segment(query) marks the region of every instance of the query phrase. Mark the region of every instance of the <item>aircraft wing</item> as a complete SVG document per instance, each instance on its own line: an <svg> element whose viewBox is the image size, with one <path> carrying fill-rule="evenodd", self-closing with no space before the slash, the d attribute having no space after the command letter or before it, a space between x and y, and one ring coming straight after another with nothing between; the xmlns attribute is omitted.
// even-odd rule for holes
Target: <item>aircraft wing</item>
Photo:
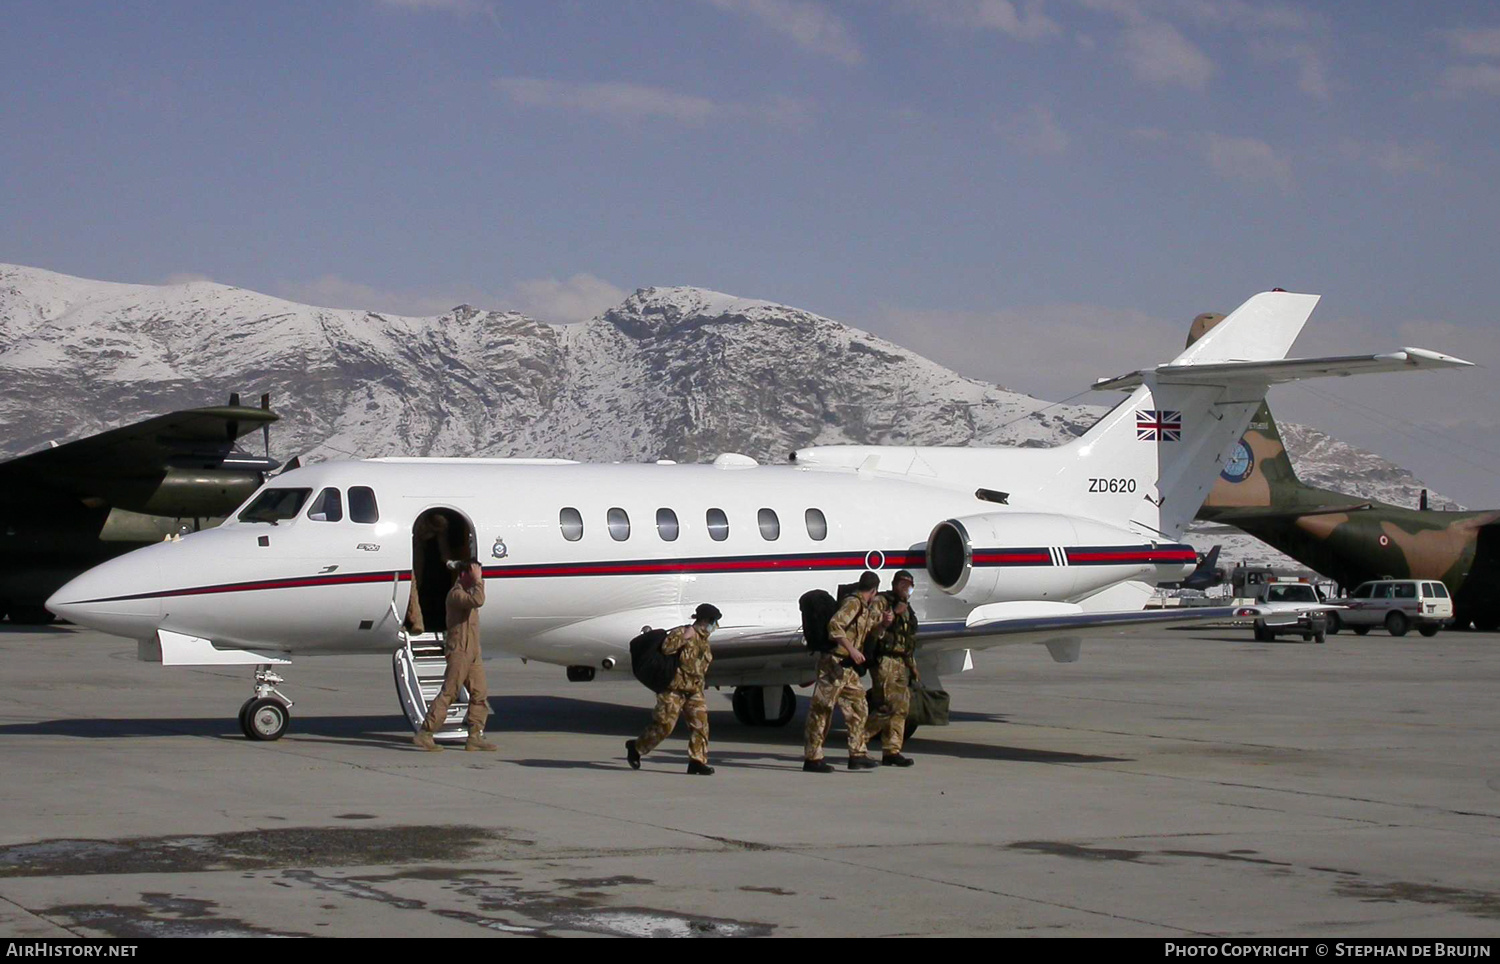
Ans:
<svg viewBox="0 0 1500 964"><path fill-rule="evenodd" d="M1291 520L1301 517L1370 511L1375 507L1371 501L1344 505L1331 505L1300 507L1272 508L1268 507L1236 509L1215 507L1210 510L1212 523L1232 526L1239 521L1264 521Z"/></svg>
<svg viewBox="0 0 1500 964"><path fill-rule="evenodd" d="M1132 390L1150 376L1159 384L1205 384L1222 385L1227 381L1261 385L1268 385L1310 378L1396 371L1474 367L1472 362L1430 350L1406 347L1394 352L1366 355L1279 359L1267 361L1237 361L1201 364L1167 364L1098 381L1091 387L1096 390Z"/></svg>
<svg viewBox="0 0 1500 964"><path fill-rule="evenodd" d="M280 418L268 409L231 405L177 411L155 417L0 463L0 484L29 483L86 497L100 494L101 482L158 476L170 467L199 468L242 468L248 471L265 471L277 467L271 460L251 457L236 460L234 450L236 440Z"/></svg>
<svg viewBox="0 0 1500 964"><path fill-rule="evenodd" d="M922 623L918 633L918 652L989 648L1021 643L1065 645L1087 640L1119 639L1156 634L1165 630L1198 627L1235 618L1236 607L1211 607L1111 612L1082 612L1078 606L1055 603L1005 603L977 608L966 621ZM756 631L746 630L711 645L716 659L758 658L807 652L799 628L786 627Z"/></svg>

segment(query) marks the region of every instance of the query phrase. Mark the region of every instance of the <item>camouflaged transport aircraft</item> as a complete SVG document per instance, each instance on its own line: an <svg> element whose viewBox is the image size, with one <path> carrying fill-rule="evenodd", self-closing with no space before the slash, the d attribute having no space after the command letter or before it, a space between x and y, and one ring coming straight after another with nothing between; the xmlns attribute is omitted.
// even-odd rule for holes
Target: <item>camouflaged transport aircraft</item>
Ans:
<svg viewBox="0 0 1500 964"><path fill-rule="evenodd" d="M1260 405L1198 514L1200 520L1234 526L1339 583L1346 591L1373 579L1427 579L1443 581L1454 599L1456 628L1500 629L1500 511L1442 511L1398 506L1306 485L1298 479L1267 404ZM1225 316L1212 314L1194 320L1189 345Z"/></svg>

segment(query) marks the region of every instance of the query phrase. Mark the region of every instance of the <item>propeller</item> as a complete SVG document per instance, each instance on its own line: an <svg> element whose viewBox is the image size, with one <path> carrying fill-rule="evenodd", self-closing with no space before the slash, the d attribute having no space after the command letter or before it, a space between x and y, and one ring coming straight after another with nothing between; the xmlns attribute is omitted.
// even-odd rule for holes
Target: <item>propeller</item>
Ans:
<svg viewBox="0 0 1500 964"><path fill-rule="evenodd" d="M270 423L267 422L263 424L263 432L264 454L269 460ZM260 401L260 407L263 411L270 412L270 397L269 393L262 393Z"/></svg>
<svg viewBox="0 0 1500 964"><path fill-rule="evenodd" d="M1420 491L1419 504L1419 509L1422 511L1428 511L1428 490L1424 488Z"/></svg>
<svg viewBox="0 0 1500 964"><path fill-rule="evenodd" d="M235 419L226 422L227 440L232 444L237 440L238 436L239 422ZM228 405L232 408L240 407L240 394L237 392L231 392Z"/></svg>

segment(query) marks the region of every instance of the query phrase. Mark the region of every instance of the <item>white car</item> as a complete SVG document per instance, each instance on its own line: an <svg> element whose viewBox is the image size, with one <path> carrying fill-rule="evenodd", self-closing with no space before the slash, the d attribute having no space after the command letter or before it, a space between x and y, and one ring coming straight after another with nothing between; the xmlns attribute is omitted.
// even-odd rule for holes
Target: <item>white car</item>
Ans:
<svg viewBox="0 0 1500 964"><path fill-rule="evenodd" d="M1237 619L1253 621L1255 639L1259 641L1272 641L1279 635L1298 634L1305 640L1323 643L1331 625L1335 625L1341 606L1325 602L1311 583L1299 582L1272 583L1267 587L1263 598L1241 608L1236 613Z"/></svg>
<svg viewBox="0 0 1500 964"><path fill-rule="evenodd" d="M1361 584L1344 602L1345 610L1340 617L1342 624L1360 636L1381 625L1393 636L1404 636L1414 625L1423 636L1433 637L1453 616L1453 604L1447 588L1441 581L1431 580L1392 579L1371 581Z"/></svg>

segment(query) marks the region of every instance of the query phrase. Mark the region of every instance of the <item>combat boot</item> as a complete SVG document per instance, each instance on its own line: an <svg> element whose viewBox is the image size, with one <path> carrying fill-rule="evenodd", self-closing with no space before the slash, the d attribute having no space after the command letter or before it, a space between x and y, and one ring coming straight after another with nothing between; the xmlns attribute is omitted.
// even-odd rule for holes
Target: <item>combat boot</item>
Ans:
<svg viewBox="0 0 1500 964"><path fill-rule="evenodd" d="M421 749L431 752L440 752L444 749L435 743L432 731L429 730L424 727L418 730L413 739L414 745Z"/></svg>
<svg viewBox="0 0 1500 964"><path fill-rule="evenodd" d="M848 761L847 768L851 770L874 769L880 767L878 763L867 756L851 756Z"/></svg>
<svg viewBox="0 0 1500 964"><path fill-rule="evenodd" d="M701 763L694 760L689 760L686 771L689 775L714 775L715 769L705 763Z"/></svg>
<svg viewBox="0 0 1500 964"><path fill-rule="evenodd" d="M897 752L883 755L881 761L881 766L911 767L915 761Z"/></svg>
<svg viewBox="0 0 1500 964"><path fill-rule="evenodd" d="M626 741L625 745L627 753L627 760L631 768L637 770L640 768L641 756L637 748L637 741L633 739Z"/></svg>
<svg viewBox="0 0 1500 964"><path fill-rule="evenodd" d="M825 773L829 773L833 772L834 768L823 760L820 759L816 760L808 760L804 761L803 768L804 772Z"/></svg>
<svg viewBox="0 0 1500 964"><path fill-rule="evenodd" d="M465 751L498 751L498 746L492 742L484 740L482 727L470 726L468 730L468 737L464 747Z"/></svg>

